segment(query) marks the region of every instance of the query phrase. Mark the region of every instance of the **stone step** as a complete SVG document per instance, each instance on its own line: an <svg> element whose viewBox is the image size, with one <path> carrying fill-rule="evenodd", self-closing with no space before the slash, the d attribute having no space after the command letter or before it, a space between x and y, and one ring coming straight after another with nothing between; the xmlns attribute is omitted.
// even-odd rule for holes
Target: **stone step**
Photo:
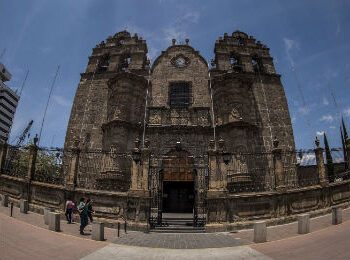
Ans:
<svg viewBox="0 0 350 260"><path fill-rule="evenodd" d="M155 228L150 230L150 232L163 233L205 233L205 228L203 227L198 227L180 226L175 226L171 225L166 227L164 226Z"/></svg>
<svg viewBox="0 0 350 260"><path fill-rule="evenodd" d="M178 225L189 226L193 226L193 219L173 219L163 218L162 221L163 224L166 225Z"/></svg>

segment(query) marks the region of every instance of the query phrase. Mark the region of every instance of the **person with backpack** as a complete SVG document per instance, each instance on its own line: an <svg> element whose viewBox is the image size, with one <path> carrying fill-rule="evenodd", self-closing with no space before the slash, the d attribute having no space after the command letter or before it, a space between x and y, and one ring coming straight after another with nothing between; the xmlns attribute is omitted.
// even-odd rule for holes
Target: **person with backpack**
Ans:
<svg viewBox="0 0 350 260"><path fill-rule="evenodd" d="M67 221L68 224L71 224L72 222L72 216L73 212L74 204L72 200L68 199L65 205L65 214Z"/></svg>
<svg viewBox="0 0 350 260"><path fill-rule="evenodd" d="M80 228L80 233L81 235L85 235L84 233L84 229L88 224L88 209L89 203L87 203L85 198L81 198L80 201L80 205L79 203L78 209L80 216L81 223Z"/></svg>
<svg viewBox="0 0 350 260"><path fill-rule="evenodd" d="M88 213L87 211L88 219L89 217L91 223L93 223L93 218L92 214L95 213L93 210L92 206L93 200L89 199L87 200L88 206Z"/></svg>

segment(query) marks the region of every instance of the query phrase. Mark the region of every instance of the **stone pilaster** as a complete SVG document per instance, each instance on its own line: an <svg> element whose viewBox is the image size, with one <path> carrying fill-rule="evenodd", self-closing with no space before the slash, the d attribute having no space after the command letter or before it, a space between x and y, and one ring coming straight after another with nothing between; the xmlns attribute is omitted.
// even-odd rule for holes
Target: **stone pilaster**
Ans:
<svg viewBox="0 0 350 260"><path fill-rule="evenodd" d="M79 147L79 140L75 140L74 143L73 149L72 150L71 161L69 169L69 173L68 177L66 181L66 187L71 190L75 189L77 176L79 163L80 151L81 151Z"/></svg>
<svg viewBox="0 0 350 260"><path fill-rule="evenodd" d="M316 146L315 152L316 158L317 168L319 179L319 181L320 185L324 186L328 184L328 180L326 170L324 163L323 148L319 147L319 143L320 143L317 137L316 138L315 142Z"/></svg>
<svg viewBox="0 0 350 260"><path fill-rule="evenodd" d="M141 154L142 172L141 189L145 191L148 191L148 177L149 173L150 157L150 151L148 147L146 148L142 148L141 150Z"/></svg>
<svg viewBox="0 0 350 260"><path fill-rule="evenodd" d="M144 147L140 149L140 141L137 139L135 142L135 147L133 151L133 155L131 171L131 182L129 191L129 195L136 196L148 196L148 178L149 170L150 152L148 146L148 141L146 142Z"/></svg>
<svg viewBox="0 0 350 260"><path fill-rule="evenodd" d="M284 178L283 164L282 159L282 149L280 148L278 148L279 142L276 138L273 141L273 145L274 147L272 151L273 157L273 161L275 180L276 190L278 191L282 191L286 189Z"/></svg>
<svg viewBox="0 0 350 260"><path fill-rule="evenodd" d="M220 154L220 151L216 150L213 144L213 141L210 141L210 144L208 152L209 162L209 188L208 193L207 193L209 197L217 197L223 195L227 190L226 188L227 186L226 170L225 172L226 167L222 158L222 151Z"/></svg>
<svg viewBox="0 0 350 260"><path fill-rule="evenodd" d="M5 167L5 163L7 152L8 145L7 142L7 136L3 143L0 143L0 174L3 173L4 167Z"/></svg>

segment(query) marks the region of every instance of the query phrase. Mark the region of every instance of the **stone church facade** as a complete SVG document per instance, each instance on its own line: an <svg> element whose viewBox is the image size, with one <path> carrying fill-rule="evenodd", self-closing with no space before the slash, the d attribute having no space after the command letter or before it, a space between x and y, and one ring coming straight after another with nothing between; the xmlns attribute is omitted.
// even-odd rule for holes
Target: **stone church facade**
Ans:
<svg viewBox="0 0 350 260"><path fill-rule="evenodd" d="M224 205L224 200L242 192L241 187L250 187L253 192L274 190L282 179L286 186L293 186L296 181L295 154L284 155L283 176L276 179L273 169L273 150L278 139L281 151L294 151L295 147L292 127L288 106L280 76L276 71L267 46L240 31L219 38L214 45L214 56L209 67L206 60L186 40L184 44L177 44L175 40L151 65L147 57L146 40L123 30L94 47L85 72L81 74L81 80L77 89L69 121L65 143L65 150L73 152L64 154L66 182L77 188L122 193L131 198L130 208L136 208L128 218L136 222L154 218L158 222L163 212L193 213L197 218L201 213L208 222L216 222L221 218L231 222L240 207L221 206L220 213L210 207ZM143 206L133 206L138 198L144 202ZM77 171L75 175L69 172L75 162ZM80 153L78 161L72 160L77 149ZM267 206L257 202L256 211Z"/></svg>

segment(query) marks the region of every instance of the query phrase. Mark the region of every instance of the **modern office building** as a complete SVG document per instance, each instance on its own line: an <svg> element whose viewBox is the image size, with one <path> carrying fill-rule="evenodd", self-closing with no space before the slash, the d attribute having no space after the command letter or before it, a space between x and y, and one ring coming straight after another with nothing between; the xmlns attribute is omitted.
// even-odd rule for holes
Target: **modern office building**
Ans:
<svg viewBox="0 0 350 260"><path fill-rule="evenodd" d="M18 104L19 98L15 91L8 87L4 82L9 81L12 76L5 66L0 62L0 140L4 140L9 134L11 129L15 112Z"/></svg>

